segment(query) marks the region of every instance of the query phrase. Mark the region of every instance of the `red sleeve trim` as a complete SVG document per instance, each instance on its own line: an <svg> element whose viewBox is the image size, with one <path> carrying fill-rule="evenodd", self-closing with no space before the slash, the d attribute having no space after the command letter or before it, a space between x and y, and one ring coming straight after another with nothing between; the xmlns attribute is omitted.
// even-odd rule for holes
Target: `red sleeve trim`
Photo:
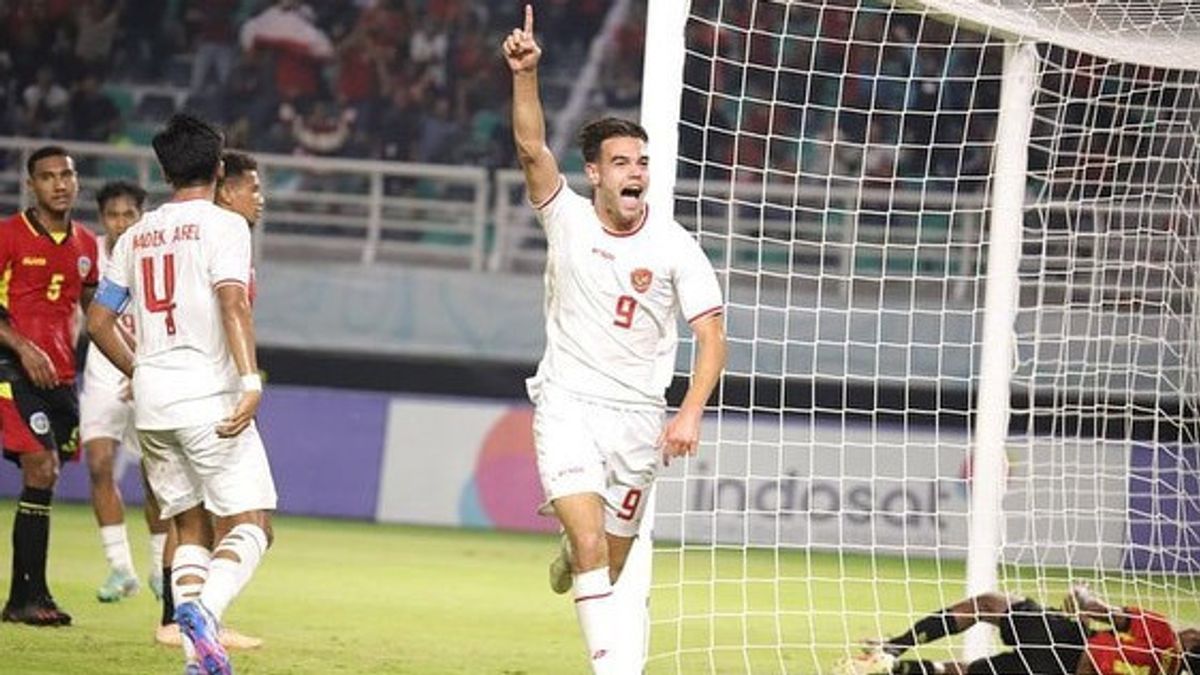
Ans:
<svg viewBox="0 0 1200 675"><path fill-rule="evenodd" d="M723 313L723 306L719 305L708 309L688 319L687 322L689 325L700 319L710 316Z"/></svg>
<svg viewBox="0 0 1200 675"><path fill-rule="evenodd" d="M246 286L247 282L239 279L233 278L228 278L219 280L213 284L213 289L218 288L222 286L229 285L233 285Z"/></svg>
<svg viewBox="0 0 1200 675"><path fill-rule="evenodd" d="M534 209L539 211L550 205L561 193L566 184L566 178L560 175L560 181L558 186L549 198L545 199L540 203L532 204Z"/></svg>

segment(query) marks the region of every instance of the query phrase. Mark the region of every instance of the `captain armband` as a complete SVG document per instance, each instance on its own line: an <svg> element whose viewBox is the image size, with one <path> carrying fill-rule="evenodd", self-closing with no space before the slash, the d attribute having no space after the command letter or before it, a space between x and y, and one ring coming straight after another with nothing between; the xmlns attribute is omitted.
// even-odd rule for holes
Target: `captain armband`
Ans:
<svg viewBox="0 0 1200 675"><path fill-rule="evenodd" d="M105 277L100 280L99 284L94 296L93 301L97 302L119 315L125 308L129 302L130 294L129 289L118 284Z"/></svg>

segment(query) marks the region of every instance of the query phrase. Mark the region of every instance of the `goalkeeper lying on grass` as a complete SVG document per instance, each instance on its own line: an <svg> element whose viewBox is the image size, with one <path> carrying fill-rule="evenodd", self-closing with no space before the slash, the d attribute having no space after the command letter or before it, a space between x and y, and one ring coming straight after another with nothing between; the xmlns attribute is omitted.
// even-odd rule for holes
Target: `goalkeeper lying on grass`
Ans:
<svg viewBox="0 0 1200 675"><path fill-rule="evenodd" d="M1091 594L1085 586L1074 586L1064 600L1062 610L1044 608L1029 598L987 592L921 618L907 632L869 645L862 653L840 661L833 671L839 675L893 674L902 675L951 674L1057 675L1175 675L1181 672L1185 648L1188 668L1194 666L1195 650L1200 650L1200 631L1189 628L1177 634L1166 617L1135 607L1110 607ZM1013 649L969 662L935 662L924 660L899 660L900 656L912 647L964 631L980 621L998 626L1003 643Z"/></svg>

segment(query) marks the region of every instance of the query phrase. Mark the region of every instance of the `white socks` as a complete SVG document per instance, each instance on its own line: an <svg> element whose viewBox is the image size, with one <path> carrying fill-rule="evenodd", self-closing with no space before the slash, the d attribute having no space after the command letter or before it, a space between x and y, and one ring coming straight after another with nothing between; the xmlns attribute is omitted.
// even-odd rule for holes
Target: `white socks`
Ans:
<svg viewBox="0 0 1200 675"><path fill-rule="evenodd" d="M170 582L176 606L198 600L209 574L211 554L207 548L193 544L180 544L176 549L172 564L172 570ZM197 577L199 581L180 582L185 577Z"/></svg>
<svg viewBox="0 0 1200 675"><path fill-rule="evenodd" d="M259 564L268 544L265 532L257 525L245 523L235 526L217 546L208 569L208 579L203 588L200 600L219 622L226 609L250 579ZM219 556L223 552L234 554L236 560Z"/></svg>
<svg viewBox="0 0 1200 675"><path fill-rule="evenodd" d="M164 568L164 554L167 536L166 533L157 534L151 533L149 540L150 551L151 555L151 574L160 571Z"/></svg>
<svg viewBox="0 0 1200 675"><path fill-rule="evenodd" d="M173 556L170 584L176 606L189 602L197 601L208 577L211 554L207 548L193 544L179 544ZM185 635L182 641L186 659L192 663L195 659L195 649ZM194 577L199 580L180 583L184 577Z"/></svg>
<svg viewBox="0 0 1200 675"><path fill-rule="evenodd" d="M616 654L616 630L613 599L608 566L575 575L573 589L577 615L584 637L592 670L597 675L620 674L618 654Z"/></svg>
<svg viewBox="0 0 1200 675"><path fill-rule="evenodd" d="M133 562L125 524L121 523L117 525L100 526L99 530L104 553L110 568L123 570L134 575Z"/></svg>

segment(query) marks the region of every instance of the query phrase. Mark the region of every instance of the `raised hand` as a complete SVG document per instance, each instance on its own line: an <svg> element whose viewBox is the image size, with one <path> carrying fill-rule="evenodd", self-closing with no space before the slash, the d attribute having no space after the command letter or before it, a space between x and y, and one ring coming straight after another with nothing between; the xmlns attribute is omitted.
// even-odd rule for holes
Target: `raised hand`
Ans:
<svg viewBox="0 0 1200 675"><path fill-rule="evenodd" d="M510 35L505 38L502 48L506 62L514 73L527 72L535 70L541 55L541 50L533 36L533 30L534 22L532 5L526 4L525 9L525 16L523 28L514 29Z"/></svg>

